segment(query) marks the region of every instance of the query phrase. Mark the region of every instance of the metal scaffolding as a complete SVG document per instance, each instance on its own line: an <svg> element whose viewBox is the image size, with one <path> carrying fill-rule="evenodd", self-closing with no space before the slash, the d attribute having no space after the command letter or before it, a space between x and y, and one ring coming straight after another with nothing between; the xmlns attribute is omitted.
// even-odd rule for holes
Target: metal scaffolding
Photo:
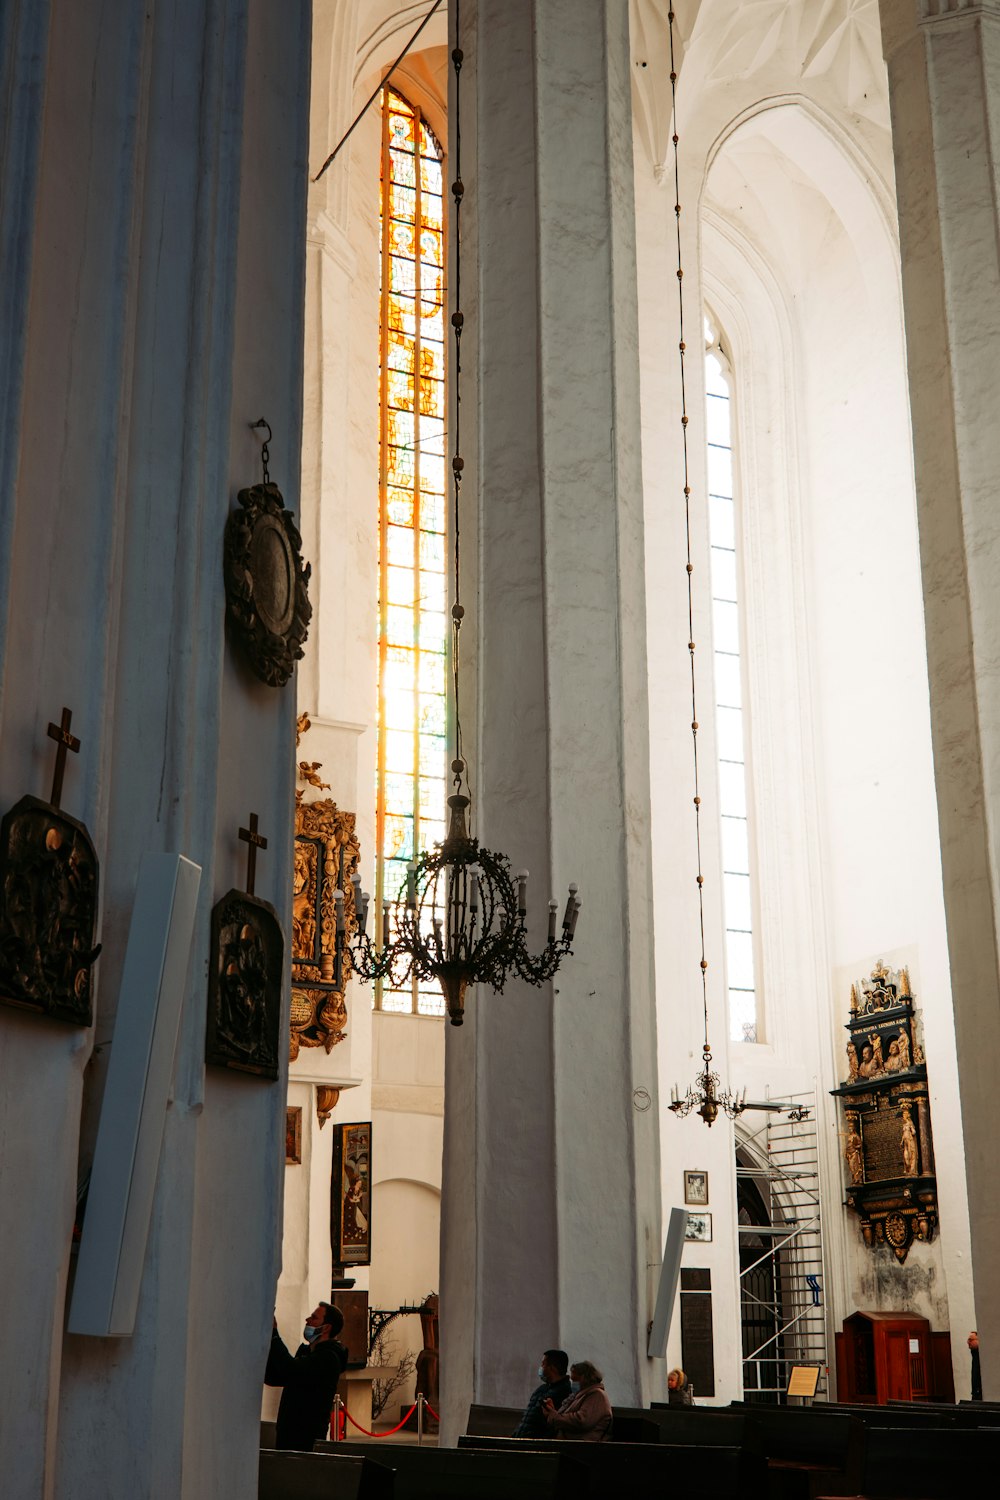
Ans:
<svg viewBox="0 0 1000 1500"><path fill-rule="evenodd" d="M821 1368L817 1396L827 1396L827 1332L823 1291L823 1264L815 1094L785 1095L790 1104L808 1109L807 1119L795 1118L797 1111L768 1114L756 1132L743 1129L737 1144L737 1180L740 1203L739 1243L744 1399L783 1405L792 1364L816 1364ZM749 1205L760 1205L756 1214Z"/></svg>

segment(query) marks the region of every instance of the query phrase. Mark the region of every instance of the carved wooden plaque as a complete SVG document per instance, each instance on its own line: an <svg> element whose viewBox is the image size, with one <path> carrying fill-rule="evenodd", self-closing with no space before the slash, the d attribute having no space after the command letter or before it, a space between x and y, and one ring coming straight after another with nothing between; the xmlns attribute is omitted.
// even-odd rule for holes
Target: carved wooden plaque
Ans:
<svg viewBox="0 0 1000 1500"><path fill-rule="evenodd" d="M239 509L229 513L224 542L226 592L230 625L256 675L267 684L280 687L290 679L296 661L301 658L312 611L308 595L310 568L301 557L301 537L276 485L267 483L238 492Z"/></svg>
<svg viewBox="0 0 1000 1500"><path fill-rule="evenodd" d="M99 868L94 846L84 825L49 803L27 795L8 811L0 826L0 1001L37 1012L52 1019L86 1027L92 1023L92 967L101 948L95 941L97 914Z"/></svg>
<svg viewBox="0 0 1000 1500"><path fill-rule="evenodd" d="M872 1248L887 1246L902 1263L915 1239L930 1242L937 1228L937 1200L926 1064L919 1037L907 969L894 971L879 963L868 978L852 986L847 1049L848 1078L833 1094L842 1100L844 1124L844 1157L849 1178L845 1203L858 1215L864 1243Z"/></svg>
<svg viewBox="0 0 1000 1500"><path fill-rule="evenodd" d="M259 898L233 889L213 908L206 1049L206 1062L273 1080L278 1078L282 986L284 978L284 938L274 907Z"/></svg>

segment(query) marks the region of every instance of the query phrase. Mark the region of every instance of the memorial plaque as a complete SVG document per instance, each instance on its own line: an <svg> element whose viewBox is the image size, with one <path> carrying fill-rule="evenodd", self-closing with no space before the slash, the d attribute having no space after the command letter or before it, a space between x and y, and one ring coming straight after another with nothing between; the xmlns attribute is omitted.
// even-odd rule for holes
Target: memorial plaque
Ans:
<svg viewBox="0 0 1000 1500"><path fill-rule="evenodd" d="M851 985L846 1051L848 1078L831 1093L843 1102L842 1152L846 1171L845 1206L858 1215L862 1240L875 1253L887 1248L902 1264L914 1241L929 1243L936 1233L938 1213L926 1061L907 968L892 970L879 961L869 977Z"/></svg>
<svg viewBox="0 0 1000 1500"><path fill-rule="evenodd" d="M862 1116L861 1123L865 1182L875 1182L895 1179L904 1176L901 1136L902 1124L901 1112L897 1109L876 1111Z"/></svg>
<svg viewBox="0 0 1000 1500"><path fill-rule="evenodd" d="M682 1273L680 1304L682 1363L696 1397L715 1395L713 1316L711 1290L684 1290L685 1283L710 1287L711 1271L685 1269Z"/></svg>

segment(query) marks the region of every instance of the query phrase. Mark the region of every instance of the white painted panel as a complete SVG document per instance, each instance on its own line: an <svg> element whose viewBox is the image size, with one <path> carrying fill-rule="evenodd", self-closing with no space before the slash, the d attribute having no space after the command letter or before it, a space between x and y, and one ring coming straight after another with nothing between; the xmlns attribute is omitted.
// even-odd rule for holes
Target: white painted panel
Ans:
<svg viewBox="0 0 1000 1500"><path fill-rule="evenodd" d="M673 1206L670 1212L654 1315L650 1331L647 1351L650 1358L665 1358L670 1327L677 1294L687 1217L687 1210Z"/></svg>
<svg viewBox="0 0 1000 1500"><path fill-rule="evenodd" d="M183 1001L202 868L178 854L146 854L142 863L134 904L67 1331L94 1336L130 1336L133 1332Z"/></svg>

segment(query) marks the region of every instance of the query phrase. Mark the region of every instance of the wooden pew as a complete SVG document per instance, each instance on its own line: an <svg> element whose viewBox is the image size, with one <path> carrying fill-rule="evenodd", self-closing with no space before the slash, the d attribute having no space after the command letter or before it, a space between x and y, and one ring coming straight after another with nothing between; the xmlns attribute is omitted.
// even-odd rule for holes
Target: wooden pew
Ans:
<svg viewBox="0 0 1000 1500"><path fill-rule="evenodd" d="M467 1432L472 1435L506 1437L511 1436L521 1420L523 1409L519 1409L472 1404L469 1409Z"/></svg>
<svg viewBox="0 0 1000 1500"><path fill-rule="evenodd" d="M523 1413L522 1409L516 1409L472 1404L470 1408L466 1431L468 1435L490 1437L510 1437L519 1423ZM623 1408L614 1407L611 1441L654 1442L659 1441L659 1426L647 1409Z"/></svg>
<svg viewBox="0 0 1000 1500"><path fill-rule="evenodd" d="M573 1460L588 1471L590 1483L581 1492L585 1500L607 1500L611 1497L648 1495L656 1497L694 1493L702 1500L763 1500L767 1495L767 1468L764 1458L738 1447L665 1444L593 1443L584 1441L539 1439L511 1439L465 1436L459 1438L459 1450L477 1449L495 1456L526 1449L539 1456L572 1449Z"/></svg>
<svg viewBox="0 0 1000 1500"><path fill-rule="evenodd" d="M724 1446L740 1447L749 1444L754 1451L758 1451L758 1434L753 1425L752 1414L704 1407L681 1408L656 1405L644 1411L645 1417L654 1423L658 1430L658 1442L687 1445ZM619 1409L615 1408L615 1420L618 1421ZM630 1416L633 1409L627 1409Z"/></svg>
<svg viewBox="0 0 1000 1500"><path fill-rule="evenodd" d="M587 1490L587 1471L576 1463L576 1453L565 1452L566 1445L557 1445L554 1453L539 1453L521 1439L482 1439L486 1443L509 1443L508 1452L475 1451L396 1444L379 1460L392 1467L395 1474L394 1500L578 1500ZM375 1443L323 1442L316 1445L317 1456L370 1456Z"/></svg>
<svg viewBox="0 0 1000 1500"><path fill-rule="evenodd" d="M262 1449L260 1453L258 1500L394 1500L394 1471L366 1456L328 1456L294 1451Z"/></svg>
<svg viewBox="0 0 1000 1500"><path fill-rule="evenodd" d="M927 1429L879 1427L873 1424L867 1430L865 1454L858 1488L846 1491L839 1488L827 1490L817 1500L828 1500L847 1494L870 1500L954 1500L963 1495L986 1495L993 1493L1000 1467L1000 1429Z"/></svg>
<svg viewBox="0 0 1000 1500"><path fill-rule="evenodd" d="M276 1422L262 1420L260 1424L260 1449L276 1449Z"/></svg>
<svg viewBox="0 0 1000 1500"><path fill-rule="evenodd" d="M758 1434L759 1445L767 1459L772 1500L809 1500L818 1493L850 1493L859 1482L864 1453L864 1423L850 1412L817 1412L816 1408L788 1408L744 1405L739 1408Z"/></svg>

